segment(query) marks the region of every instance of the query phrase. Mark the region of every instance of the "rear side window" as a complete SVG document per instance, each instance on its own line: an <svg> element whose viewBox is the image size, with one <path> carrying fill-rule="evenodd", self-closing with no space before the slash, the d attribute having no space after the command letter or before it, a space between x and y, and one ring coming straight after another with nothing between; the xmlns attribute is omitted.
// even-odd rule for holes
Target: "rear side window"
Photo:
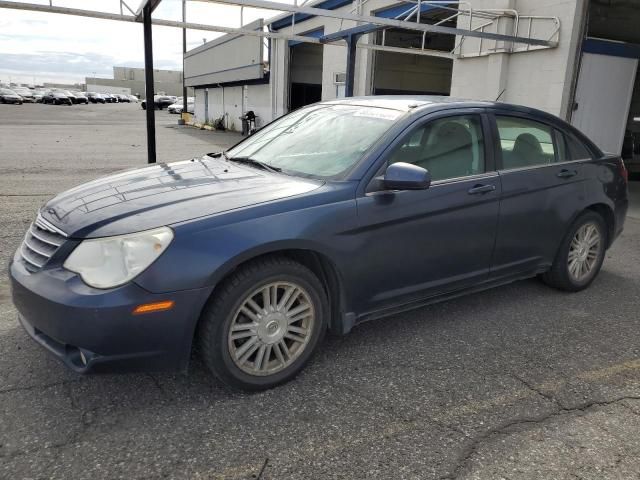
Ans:
<svg viewBox="0 0 640 480"><path fill-rule="evenodd" d="M558 161L569 161L591 159L592 155L587 147L580 141L570 134L566 134L556 130L556 142L558 149Z"/></svg>
<svg viewBox="0 0 640 480"><path fill-rule="evenodd" d="M499 116L496 119L504 169L521 168L554 163L556 159L556 154L551 127L542 123L517 117Z"/></svg>
<svg viewBox="0 0 640 480"><path fill-rule="evenodd" d="M581 142L571 135L565 135L565 139L567 147L567 152L571 160L577 160L588 159L592 158L592 155L585 145Z"/></svg>

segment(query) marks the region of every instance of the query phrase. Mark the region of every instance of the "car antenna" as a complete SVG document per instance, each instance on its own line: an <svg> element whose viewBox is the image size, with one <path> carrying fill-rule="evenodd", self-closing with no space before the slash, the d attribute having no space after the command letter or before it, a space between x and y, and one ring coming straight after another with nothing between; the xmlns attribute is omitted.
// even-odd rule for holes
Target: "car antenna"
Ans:
<svg viewBox="0 0 640 480"><path fill-rule="evenodd" d="M506 89L505 87L499 94L495 100L495 102L499 101L499 100L504 93L505 93Z"/></svg>

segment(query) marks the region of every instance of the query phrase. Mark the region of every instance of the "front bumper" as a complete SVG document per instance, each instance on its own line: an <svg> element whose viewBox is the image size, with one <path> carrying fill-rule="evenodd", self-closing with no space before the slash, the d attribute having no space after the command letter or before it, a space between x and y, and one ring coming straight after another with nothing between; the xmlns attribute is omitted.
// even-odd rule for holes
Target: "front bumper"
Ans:
<svg viewBox="0 0 640 480"><path fill-rule="evenodd" d="M13 301L19 313L20 322L32 338L70 368L79 373L136 371L185 370L188 366L195 327L201 311L212 290L207 288L159 294L150 293L133 282L110 290L95 289L84 284L77 275L60 267L46 268L35 273L29 273L17 254L9 268L10 279ZM133 310L137 305L171 299L176 303L171 310L133 316Z"/></svg>

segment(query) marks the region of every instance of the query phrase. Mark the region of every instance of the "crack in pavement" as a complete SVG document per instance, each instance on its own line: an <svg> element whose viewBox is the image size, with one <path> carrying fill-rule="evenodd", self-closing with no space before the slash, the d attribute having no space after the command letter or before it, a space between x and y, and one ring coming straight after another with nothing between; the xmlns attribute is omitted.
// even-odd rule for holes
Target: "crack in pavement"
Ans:
<svg viewBox="0 0 640 480"><path fill-rule="evenodd" d="M65 386L69 384L79 383L83 380L64 380L62 381L44 384L40 384L25 386L18 386L0 389L0 394L4 394L8 393L29 391L41 389L46 389L58 386Z"/></svg>
<svg viewBox="0 0 640 480"><path fill-rule="evenodd" d="M481 443L491 437L498 435L506 435L512 433L517 427L525 425L540 425L548 420L559 416L572 414L580 412L584 413L591 408L607 406L620 403L626 400L640 400L640 396L623 396L612 400L602 401L589 401L582 404L571 407L564 407L557 403L559 408L547 414L536 417L514 419L486 431L473 439L463 450L462 454L459 456L455 466L451 472L440 477L441 480L454 480L460 477L464 472L473 456L477 453Z"/></svg>

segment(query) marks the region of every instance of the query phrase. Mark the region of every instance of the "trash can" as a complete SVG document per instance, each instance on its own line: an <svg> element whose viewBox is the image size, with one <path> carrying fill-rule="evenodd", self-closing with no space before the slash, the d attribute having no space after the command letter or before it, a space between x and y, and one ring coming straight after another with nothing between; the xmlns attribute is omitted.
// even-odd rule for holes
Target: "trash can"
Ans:
<svg viewBox="0 0 640 480"><path fill-rule="evenodd" d="M247 111L244 115L240 117L242 124L242 136L246 136L251 134L255 128L255 124L256 116L253 111Z"/></svg>

